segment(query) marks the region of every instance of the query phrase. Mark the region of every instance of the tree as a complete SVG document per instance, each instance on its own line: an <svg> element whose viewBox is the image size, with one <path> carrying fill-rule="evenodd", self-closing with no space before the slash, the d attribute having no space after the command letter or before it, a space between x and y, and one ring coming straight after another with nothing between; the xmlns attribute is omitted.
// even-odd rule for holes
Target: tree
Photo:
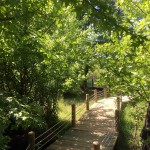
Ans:
<svg viewBox="0 0 150 150"><path fill-rule="evenodd" d="M0 45L0 66L1 64L0 73L0 94L2 95L1 100L2 104L0 107L0 111L4 111L1 118L5 118L5 114L9 114L7 119L3 120L4 124L8 121L9 129L20 129L27 130L33 128L43 128L52 124L57 118L57 102L60 92L64 89L79 85L83 79L85 62L91 52L90 46L93 45L96 36L91 26L82 28L87 21L87 17L85 15L82 20L78 20L71 4L66 7L58 1L43 0L41 1L36 0L32 1L26 0L22 1L4 1L0 2L1 11L0 18L0 32L1 36ZM7 127L2 124L0 129L3 133ZM68 87L68 81L72 81L71 82ZM6 104L10 107L5 108Z"/></svg>

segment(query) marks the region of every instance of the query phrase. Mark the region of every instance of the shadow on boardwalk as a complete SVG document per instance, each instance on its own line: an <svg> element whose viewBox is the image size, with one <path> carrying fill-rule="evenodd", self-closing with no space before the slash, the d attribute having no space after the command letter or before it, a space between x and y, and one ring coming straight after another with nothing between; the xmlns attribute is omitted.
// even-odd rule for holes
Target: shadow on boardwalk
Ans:
<svg viewBox="0 0 150 150"><path fill-rule="evenodd" d="M91 150L91 148L93 141L98 141L100 142L100 146L102 150L113 150L115 144L117 139L118 135L115 128L115 112L116 106L115 101L116 97L110 97L112 98L108 98L98 101L99 102L93 104L89 111L86 112L78 122L77 122L75 127L74 127L69 130L54 143L49 146L46 150Z"/></svg>

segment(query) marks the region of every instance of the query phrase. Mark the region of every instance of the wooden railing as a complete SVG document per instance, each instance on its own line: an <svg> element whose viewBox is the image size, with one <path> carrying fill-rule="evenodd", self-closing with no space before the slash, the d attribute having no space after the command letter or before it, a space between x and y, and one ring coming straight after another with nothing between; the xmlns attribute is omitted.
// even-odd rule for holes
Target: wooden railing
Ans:
<svg viewBox="0 0 150 150"><path fill-rule="evenodd" d="M82 109L83 111L83 106L87 112L90 108L90 101L98 102L97 101L98 99L103 98L107 98L109 94L109 93L108 89L104 89L103 91L99 91L95 89L93 94L92 95L86 94L86 100L84 105L78 106L78 107L74 104L71 105L71 114L69 114L65 117L68 122L69 123L65 123L61 121L60 121L52 127L43 133L39 136L35 138L35 133L32 131L31 130L28 134L28 146L26 150L41 150L45 148L45 146L53 140L55 140L59 137L56 137L65 129L69 126L75 127L76 123L76 116ZM119 123L119 112L121 107L119 98L117 98L117 109L115 112L115 118L116 124L115 122L116 127L117 132L118 131ZM99 150L98 148L100 144L98 141L93 141L93 150ZM71 122L68 121L72 120L71 121Z"/></svg>

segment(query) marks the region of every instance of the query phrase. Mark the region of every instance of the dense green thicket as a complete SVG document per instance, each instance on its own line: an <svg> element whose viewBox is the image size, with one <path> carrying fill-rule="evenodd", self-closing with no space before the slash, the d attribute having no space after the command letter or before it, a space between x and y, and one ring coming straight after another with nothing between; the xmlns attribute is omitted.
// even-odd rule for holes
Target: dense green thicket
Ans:
<svg viewBox="0 0 150 150"><path fill-rule="evenodd" d="M78 20L72 6L65 7L62 3L48 0L48 1L43 0L41 1L36 0L30 1L31 0L13 1L1 1L0 3L0 69L0 112L2 112L0 115L1 122L0 127L0 143L4 150L7 142L4 138L3 134L7 128L7 132L19 129L26 130L38 128L45 128L51 125L57 117L57 101L60 94L64 91L73 89L75 90L80 87L80 85L85 78L84 73L85 63L89 56L84 54L88 52L91 53L90 45L91 47L95 41L96 35L90 26L84 27L88 17L83 16L82 21Z"/></svg>
<svg viewBox="0 0 150 150"><path fill-rule="evenodd" d="M137 149L141 147L141 131L143 127L145 120L145 111L147 107L147 103L144 102L132 103L132 101L124 103L122 109L120 113L120 121L119 138L117 144L116 149L129 150Z"/></svg>

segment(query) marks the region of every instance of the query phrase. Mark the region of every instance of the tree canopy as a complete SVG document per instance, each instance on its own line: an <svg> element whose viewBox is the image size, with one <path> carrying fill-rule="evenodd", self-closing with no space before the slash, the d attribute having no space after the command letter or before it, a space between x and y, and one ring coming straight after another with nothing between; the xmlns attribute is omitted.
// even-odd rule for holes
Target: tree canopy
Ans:
<svg viewBox="0 0 150 150"><path fill-rule="evenodd" d="M90 47L95 43L96 35L91 26L86 26L87 18L85 15L82 20L78 20L72 6L70 5L66 6L58 2L52 1L36 1L24 0L22 1L4 1L0 2L0 8L1 12L0 17L0 32L1 36L0 45L0 76L1 80L0 85L0 90L1 104L0 108L2 119L3 124L1 125L0 140L2 146L7 142L2 135L7 127L5 123L9 124L11 130L19 128L28 129L47 126L51 125L57 117L57 102L60 92L68 89L80 87L82 80L84 80L84 70L86 62L89 56L87 52L91 53Z"/></svg>

